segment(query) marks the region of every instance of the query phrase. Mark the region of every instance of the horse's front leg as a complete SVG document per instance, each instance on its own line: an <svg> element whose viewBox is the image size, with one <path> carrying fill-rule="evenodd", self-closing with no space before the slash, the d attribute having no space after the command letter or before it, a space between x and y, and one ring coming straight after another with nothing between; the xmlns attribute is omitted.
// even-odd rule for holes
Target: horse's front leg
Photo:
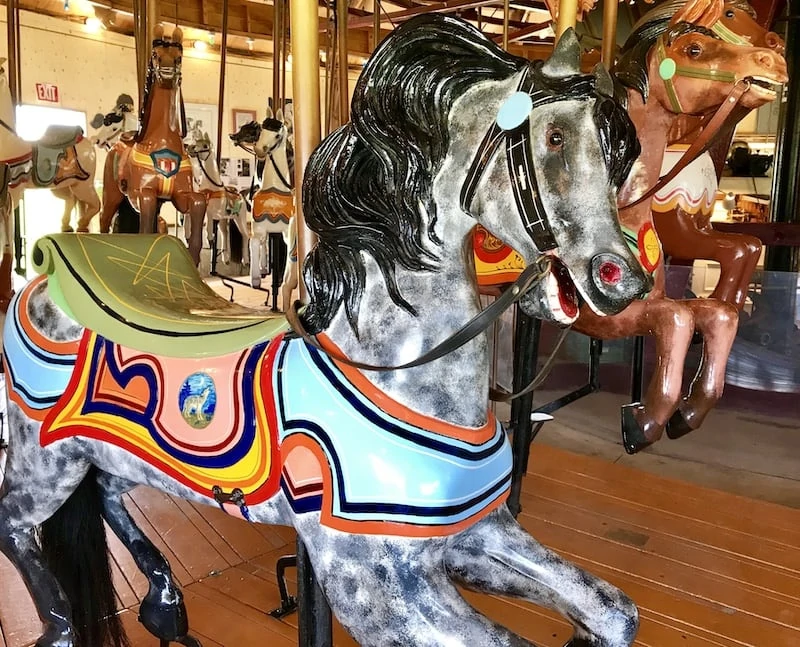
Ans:
<svg viewBox="0 0 800 647"><path fill-rule="evenodd" d="M725 374L728 357L738 329L738 313L734 305L713 299L691 299L682 302L693 312L697 329L703 336L703 352L700 366L689 388L687 396L682 400L669 422L667 433L670 438L677 438L699 427L707 415L722 395L725 382Z"/></svg>
<svg viewBox="0 0 800 647"><path fill-rule="evenodd" d="M625 405L622 409L622 424L623 445L628 453L635 453L660 438L668 421L680 403L685 358L695 329L694 317L690 309L676 301L664 298L652 298L647 300L634 302L618 315L601 318L584 307L574 327L578 331L603 339L613 339L645 335L654 337L656 348L656 366L642 402Z"/></svg>
<svg viewBox="0 0 800 647"><path fill-rule="evenodd" d="M733 303L740 311L744 304L750 279L758 262L761 251L761 244L758 239L747 235L725 233L714 230L701 214L693 214L680 209L665 213L653 212L654 222L665 253L677 259L704 259L720 262L720 277L710 297Z"/></svg>
<svg viewBox="0 0 800 647"><path fill-rule="evenodd" d="M206 214L206 197L201 193L193 191L181 191L174 194L174 204L179 211L186 213L191 220L190 238L187 242L189 253L196 265L200 263L200 254L202 247L203 221Z"/></svg>
<svg viewBox="0 0 800 647"><path fill-rule="evenodd" d="M131 197L138 197L139 219L139 233L148 234L156 233L155 225L158 208L158 197L156 189L148 187L144 187L135 192L131 191Z"/></svg>
<svg viewBox="0 0 800 647"><path fill-rule="evenodd" d="M452 579L467 588L481 592L522 598L556 611L571 621L575 628L573 638L567 643L567 647L628 647L633 643L638 629L638 612L634 603L619 589L572 564L538 543L515 521L505 505L470 528L451 538L445 554L445 566Z"/></svg>
<svg viewBox="0 0 800 647"><path fill-rule="evenodd" d="M124 506L121 499L122 494L133 488L136 484L104 472L99 472L97 479L101 492L104 519L131 554L139 569L148 580L149 590L139 607L139 619L148 631L163 641L176 641L189 645L200 644L188 635L188 618L181 591L174 583L169 563L137 525Z"/></svg>

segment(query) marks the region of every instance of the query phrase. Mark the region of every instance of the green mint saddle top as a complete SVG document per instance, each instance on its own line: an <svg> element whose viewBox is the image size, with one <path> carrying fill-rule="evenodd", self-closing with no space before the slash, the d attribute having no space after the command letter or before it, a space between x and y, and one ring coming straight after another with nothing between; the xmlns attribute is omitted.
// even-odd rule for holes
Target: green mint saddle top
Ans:
<svg viewBox="0 0 800 647"><path fill-rule="evenodd" d="M217 356L255 345L289 329L286 316L260 313L230 302L217 294L203 282L184 244L173 236L137 234L83 234L65 233L45 236L36 242L33 254L33 266L39 273L48 275L48 287L51 298L77 323L127 347L164 356L185 357Z"/></svg>

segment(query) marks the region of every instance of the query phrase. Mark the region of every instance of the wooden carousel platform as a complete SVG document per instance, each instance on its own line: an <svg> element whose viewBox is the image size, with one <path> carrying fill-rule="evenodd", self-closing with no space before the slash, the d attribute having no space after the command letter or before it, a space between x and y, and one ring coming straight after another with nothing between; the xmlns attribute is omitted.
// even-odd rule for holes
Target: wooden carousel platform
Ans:
<svg viewBox="0 0 800 647"><path fill-rule="evenodd" d="M540 541L625 590L638 604L642 619L637 646L796 647L800 644L800 511L654 476L642 471L536 444L524 489L521 523ZM291 529L249 525L211 508L197 507L142 487L128 497L127 504L139 523L167 556L185 593L192 629L206 647L296 646L296 614L278 622L264 613L280 604L274 569L277 557L294 551L294 533ZM471 602L494 619L542 646L561 647L570 635L569 626L554 614L517 601L468 594ZM0 647L31 646L39 632L39 624L25 588L8 562L0 558ZM147 585L115 537L111 537L119 603L134 647L158 646L158 641L139 627L135 608ZM335 640L337 646L356 644L337 626Z"/></svg>

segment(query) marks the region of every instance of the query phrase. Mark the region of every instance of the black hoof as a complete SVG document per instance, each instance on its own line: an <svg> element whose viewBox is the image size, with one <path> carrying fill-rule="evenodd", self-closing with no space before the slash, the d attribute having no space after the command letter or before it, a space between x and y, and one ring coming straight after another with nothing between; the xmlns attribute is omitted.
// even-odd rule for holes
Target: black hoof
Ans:
<svg viewBox="0 0 800 647"><path fill-rule="evenodd" d="M45 632L35 643L35 647L75 647L75 633L69 628L60 628L52 624L46 627Z"/></svg>
<svg viewBox="0 0 800 647"><path fill-rule="evenodd" d="M623 445L627 453L632 455L653 444L646 436L643 429L635 417L634 412L641 405L633 404L625 405L621 408L621 424Z"/></svg>
<svg viewBox="0 0 800 647"><path fill-rule="evenodd" d="M188 618L185 606L181 598L177 604L169 605L151 601L146 597L141 603L139 611L139 620L149 632L162 641L173 642L180 642L188 637Z"/></svg>
<svg viewBox="0 0 800 647"><path fill-rule="evenodd" d="M666 433L669 439L676 439L686 435L694 430L680 408L678 408L671 417L666 428Z"/></svg>
<svg viewBox="0 0 800 647"><path fill-rule="evenodd" d="M592 647L592 645L589 641L584 638L574 637L568 641L563 647Z"/></svg>

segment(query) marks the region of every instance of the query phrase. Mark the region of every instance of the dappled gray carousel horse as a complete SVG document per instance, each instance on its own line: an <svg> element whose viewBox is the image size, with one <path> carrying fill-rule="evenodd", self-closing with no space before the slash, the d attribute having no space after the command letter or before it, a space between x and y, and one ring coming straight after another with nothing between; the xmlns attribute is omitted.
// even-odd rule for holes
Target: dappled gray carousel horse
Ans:
<svg viewBox="0 0 800 647"><path fill-rule="evenodd" d="M151 583L139 619L161 640L197 644L188 634L186 610L167 563L125 510L120 495L138 483L238 514L253 522L293 525L308 548L316 576L337 617L361 645L464 645L486 647L531 644L470 608L455 586L524 598L558 611L576 626L569 646L629 646L638 628L637 608L622 592L547 550L523 531L505 507L512 459L505 433L488 408L488 341L482 332L451 352L416 368L384 371L359 370L337 358L395 367L431 350L479 314L474 271L466 260L471 228L478 222L516 248L531 268L507 296L532 315L565 324L579 293L598 313L616 313L651 287L617 227L615 193L639 151L635 134L604 73L579 74L577 41L570 30L545 64L509 56L467 24L448 17L426 16L408 22L383 41L365 67L353 99L352 121L325 139L309 161L304 183L304 213L320 240L303 267L311 301L300 317L325 351L288 332L285 317L264 319L213 294L199 279L186 249L171 237L55 235L40 240L34 256L42 277L16 295L5 329L11 446L0 508L0 548L23 575L45 626L38 647L96 647L124 642L115 611L101 518L117 533ZM42 525L41 551L33 534Z"/></svg>

